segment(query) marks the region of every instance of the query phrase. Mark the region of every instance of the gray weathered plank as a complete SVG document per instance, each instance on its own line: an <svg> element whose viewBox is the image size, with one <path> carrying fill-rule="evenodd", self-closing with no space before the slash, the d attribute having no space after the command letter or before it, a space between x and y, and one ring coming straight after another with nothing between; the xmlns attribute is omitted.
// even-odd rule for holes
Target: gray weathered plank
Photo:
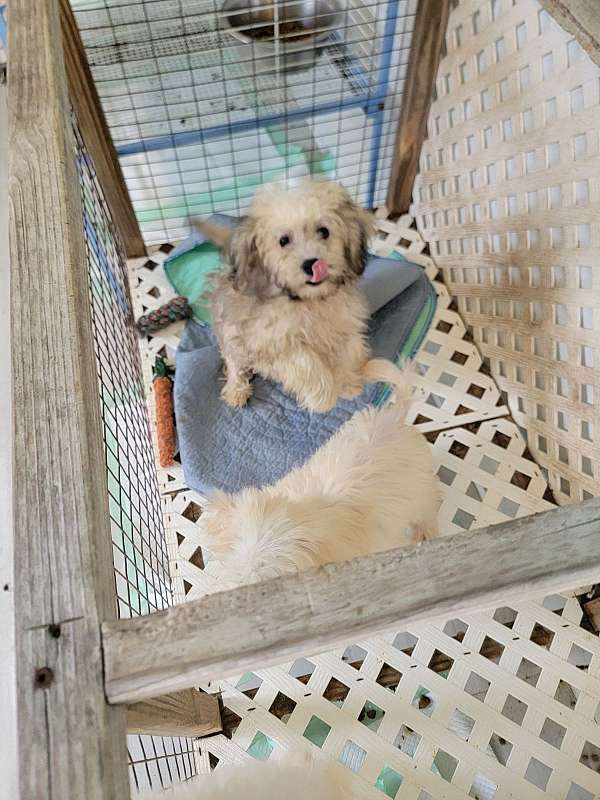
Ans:
<svg viewBox="0 0 600 800"><path fill-rule="evenodd" d="M129 733L168 736L204 737L222 731L221 715L217 696L204 693L192 688L181 691L132 704L127 707L127 729Z"/></svg>
<svg viewBox="0 0 600 800"><path fill-rule="evenodd" d="M20 795L25 800L121 800L128 796L124 709L109 708L104 697L100 621L116 616L98 389L93 352L79 182L76 173L57 0L11 0L9 12L9 223L12 315L14 498L16 633Z"/></svg>
<svg viewBox="0 0 600 800"><path fill-rule="evenodd" d="M600 577L600 498L583 504L561 508L487 528L426 542L417 547L393 550L220 593L141 618L104 623L103 632L107 697L111 703L131 702L219 677L263 667L327 649L358 637L434 617L442 617L541 592L554 592L597 581Z"/></svg>
<svg viewBox="0 0 600 800"><path fill-rule="evenodd" d="M412 39L408 68L403 91L403 102L394 149L394 157L386 201L389 212L395 215L406 213L410 207L414 181L417 173L421 148L427 129L427 122L449 14L449 0L419 0Z"/></svg>
<svg viewBox="0 0 600 800"><path fill-rule="evenodd" d="M12 524L12 452L6 445L0 452L0 505L3 515L2 533L0 537L0 708L2 712L2 745L0 749L0 774L2 778L2 787L7 797L18 800L16 694L16 675L14 629L13 535ZM5 289L0 296L0 340L5 343L0 353L0 442L9 442L12 430L11 396L10 299L7 290L10 284L8 244L8 208L7 204L8 158L7 93L0 74L0 283Z"/></svg>
<svg viewBox="0 0 600 800"><path fill-rule="evenodd" d="M573 35L596 64L600 66L600 0L540 0L541 5L557 22L562 28Z"/></svg>

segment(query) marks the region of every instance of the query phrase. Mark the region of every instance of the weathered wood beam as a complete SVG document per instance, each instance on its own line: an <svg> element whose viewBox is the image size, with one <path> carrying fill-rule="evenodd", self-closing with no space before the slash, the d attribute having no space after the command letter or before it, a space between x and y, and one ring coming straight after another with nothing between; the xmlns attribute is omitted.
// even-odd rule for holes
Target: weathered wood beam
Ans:
<svg viewBox="0 0 600 800"><path fill-rule="evenodd" d="M13 481L18 728L20 797L24 800L52 799L69 800L122 800L129 795L125 741L125 710L108 707L104 694L100 622L115 616L115 594L98 388L93 347L80 191L76 166L57 0L10 0L8 29L10 57L8 71L9 146L9 218L13 392Z"/></svg>
<svg viewBox="0 0 600 800"><path fill-rule="evenodd" d="M387 197L387 207L391 214L398 215L408 212L411 203L414 180L418 171L420 152L427 130L427 121L449 16L449 0L419 0L412 39L406 79L404 85L401 114L396 137L393 163Z"/></svg>
<svg viewBox="0 0 600 800"><path fill-rule="evenodd" d="M2 731L3 741L0 750L0 774L2 778L2 788L7 797L18 800L18 778L17 761L18 745L16 703L16 671L15 656L13 554L15 546L12 527L12 452L6 445L0 455L0 506L3 516L2 533L0 537L0 708L2 712ZM0 337L4 344L0 357L0 441L8 443L12 434L10 325L10 298L7 289L10 284L10 274L8 244L8 141L7 92L2 80L2 67L0 63L0 284L6 288L0 296Z"/></svg>
<svg viewBox="0 0 600 800"><path fill-rule="evenodd" d="M440 538L413 548L398 549L295 574L217 594L144 617L103 624L106 688L109 703L126 703L193 685L209 679L262 667L325 650L366 635L431 618L454 616L513 598L524 598L540 592L555 592L596 581L600 575L600 498L583 504L560 508L476 531Z"/></svg>
<svg viewBox="0 0 600 800"><path fill-rule="evenodd" d="M127 707L127 729L129 733L165 736L203 737L222 731L221 715L217 696L204 693L193 688L132 704Z"/></svg>
<svg viewBox="0 0 600 800"><path fill-rule="evenodd" d="M600 66L600 3L596 0L540 0L541 5L556 21L564 30L573 35L596 64Z"/></svg>
<svg viewBox="0 0 600 800"><path fill-rule="evenodd" d="M90 154L114 221L120 233L127 256L131 258L143 256L146 250L135 214L129 196L118 158L96 89L69 0L59 0L64 56L70 98L84 142Z"/></svg>

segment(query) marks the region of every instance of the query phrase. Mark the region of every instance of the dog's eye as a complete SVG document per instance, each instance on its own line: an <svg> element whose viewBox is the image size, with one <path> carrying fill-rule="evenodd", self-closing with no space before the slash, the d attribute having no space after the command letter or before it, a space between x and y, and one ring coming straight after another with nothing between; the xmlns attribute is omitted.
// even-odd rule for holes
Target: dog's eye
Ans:
<svg viewBox="0 0 600 800"><path fill-rule="evenodd" d="M285 235L281 237L280 236L279 243L282 248L283 248L287 246L290 242L290 237L286 235Z"/></svg>
<svg viewBox="0 0 600 800"><path fill-rule="evenodd" d="M329 238L330 233L327 227L321 227L317 229L317 232L321 238L325 240Z"/></svg>

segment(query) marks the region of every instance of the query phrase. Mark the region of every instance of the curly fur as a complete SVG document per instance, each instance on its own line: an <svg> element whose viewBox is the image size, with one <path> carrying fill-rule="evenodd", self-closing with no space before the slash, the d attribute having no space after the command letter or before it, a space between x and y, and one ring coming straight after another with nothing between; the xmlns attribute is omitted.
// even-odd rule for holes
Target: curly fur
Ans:
<svg viewBox="0 0 600 800"><path fill-rule="evenodd" d="M216 278L212 294L213 325L225 363L225 382L222 392L223 399L231 406L243 406L252 394L251 379L254 373L277 382L307 410L322 412L331 409L339 399L357 396L365 384L364 368L370 356L365 338L368 309L355 283L365 268L368 241L374 230L372 217L353 202L344 188L332 183L307 181L291 191L274 185L262 188L254 197L249 214L232 234L227 234L206 223L194 223L224 250L228 268ZM308 260L321 260L329 264L329 274L320 284L311 283L302 266Z"/></svg>
<svg viewBox="0 0 600 800"><path fill-rule="evenodd" d="M431 451L423 436L413 427L404 424L411 391L404 377L392 364L387 364L389 376L396 370L397 402L380 409L370 408L356 414L308 461L272 486L261 489L250 488L233 495L217 491L210 497L199 523L206 545L223 566L224 579L235 585L270 578L284 573L413 543L437 535L438 491Z"/></svg>
<svg viewBox="0 0 600 800"><path fill-rule="evenodd" d="M307 800L358 800L372 796L372 792L358 782L350 770L330 760L300 752L286 752L278 757L275 752L266 763L249 759L239 764L220 767L213 773L197 778L185 785L175 785L172 792L142 794L139 800L156 800L160 797L167 797L171 800L247 800Z"/></svg>

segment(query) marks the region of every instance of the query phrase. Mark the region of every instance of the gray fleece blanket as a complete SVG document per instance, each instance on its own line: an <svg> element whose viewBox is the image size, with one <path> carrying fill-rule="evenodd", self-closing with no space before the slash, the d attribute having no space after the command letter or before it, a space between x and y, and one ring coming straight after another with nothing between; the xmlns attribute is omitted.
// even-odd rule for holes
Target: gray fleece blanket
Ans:
<svg viewBox="0 0 600 800"><path fill-rule="evenodd" d="M221 358L211 327L189 320L176 355L176 372L174 394L176 420L181 460L187 485L204 495L215 489L236 492L246 487L259 487L273 483L304 462L346 421L357 411L371 404L380 404L385 400L387 389L381 385L369 385L357 399L340 401L334 409L324 414L312 413L304 410L276 384L258 377L253 379L253 395L245 408L231 409L221 399ZM407 261L371 257L361 281L372 314L369 325L369 339L373 355L396 360L399 356L411 358L426 334L435 308L435 292L421 268Z"/></svg>

